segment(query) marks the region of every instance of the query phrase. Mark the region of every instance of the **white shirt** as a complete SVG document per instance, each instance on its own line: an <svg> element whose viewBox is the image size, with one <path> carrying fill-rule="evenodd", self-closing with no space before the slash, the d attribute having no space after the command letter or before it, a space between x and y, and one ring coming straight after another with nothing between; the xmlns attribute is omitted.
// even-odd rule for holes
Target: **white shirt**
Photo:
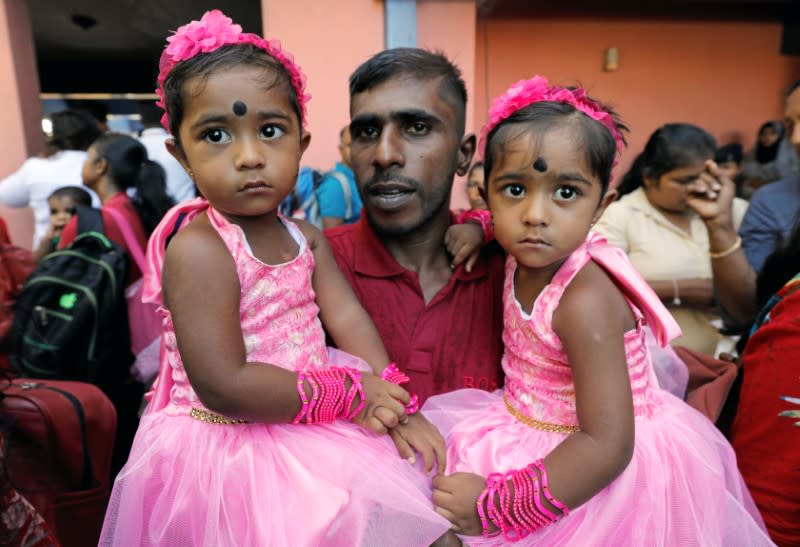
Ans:
<svg viewBox="0 0 800 547"><path fill-rule="evenodd" d="M28 158L17 171L0 181L0 203L12 207L31 207L34 214L35 224L33 248L37 248L40 240L48 231L50 210L47 200L54 191L64 186L82 186L92 197L94 207L100 207L100 201L96 194L82 184L82 168L87 152L68 150L59 152L47 158Z"/></svg>
<svg viewBox="0 0 800 547"><path fill-rule="evenodd" d="M164 168L166 175L166 190L168 194L177 204L196 197L194 184L178 161L168 152L164 143L170 135L162 128L148 128L143 131L139 139L147 150L149 158L158 163Z"/></svg>

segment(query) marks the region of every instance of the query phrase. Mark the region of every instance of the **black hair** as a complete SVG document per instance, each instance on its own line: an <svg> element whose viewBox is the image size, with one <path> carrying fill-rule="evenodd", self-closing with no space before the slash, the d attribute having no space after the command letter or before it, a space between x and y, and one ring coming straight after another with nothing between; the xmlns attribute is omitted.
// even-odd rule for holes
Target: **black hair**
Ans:
<svg viewBox="0 0 800 547"><path fill-rule="evenodd" d="M92 197L87 191L80 187L76 186L68 186L59 188L50 194L49 198L59 198L66 197L72 200L77 205L82 205L88 207L92 207Z"/></svg>
<svg viewBox="0 0 800 547"><path fill-rule="evenodd" d="M758 163L764 164L769 163L775 160L778 154L781 142L784 136L784 125L779 121L767 121L761 125L758 131L755 146L755 157ZM777 137L775 141L772 145L767 146L761 145L760 138L766 128L770 128L775 132Z"/></svg>
<svg viewBox="0 0 800 547"><path fill-rule="evenodd" d="M142 101L137 104L137 109L141 119L141 122L144 128L157 127L161 127L160 122L163 112L153 101Z"/></svg>
<svg viewBox="0 0 800 547"><path fill-rule="evenodd" d="M762 307L772 295L776 293L786 283L800 272L800 218L791 233L781 246L766 259L758 275L756 286L756 297L758 306Z"/></svg>
<svg viewBox="0 0 800 547"><path fill-rule="evenodd" d="M624 176L617 191L620 197L633 191L644 185L644 178L658 179L665 174L676 169L688 166L699 161L713 158L716 148L716 141L708 132L695 125L683 123L673 123L662 126L653 133L648 140L643 151L634 161L630 169Z"/></svg>
<svg viewBox="0 0 800 547"><path fill-rule="evenodd" d="M351 75L349 81L350 99L383 83L398 76L406 76L417 80L424 81L441 78L440 95L456 108L459 136L463 136L465 129L467 94L466 87L460 70L442 52L433 52L418 48L393 48L378 53L359 66Z"/></svg>
<svg viewBox="0 0 800 547"><path fill-rule="evenodd" d="M508 136L508 127L517 124L524 124L542 134L558 125L571 124L579 130L578 145L583 146L586 151L587 163L593 174L601 180L601 196L605 194L611 179L611 173L617 153L616 141L608 128L583 113L570 104L551 101L542 101L527 106L516 111L493 128L487 137L485 156L484 179L488 181L497 154ZM628 130L614 111L603 105L599 106L611 115L620 134Z"/></svg>
<svg viewBox="0 0 800 547"><path fill-rule="evenodd" d="M127 135L108 133L98 139L93 145L97 159L104 159L108 162L109 177L120 191L125 191L129 188L135 188L136 194L132 200L142 221L146 234L149 236L165 214L175 204L166 192L166 177L164 169L157 163L149 159L145 147L137 140Z"/></svg>
<svg viewBox="0 0 800 547"><path fill-rule="evenodd" d="M49 140L48 147L51 153L66 150L74 150L85 151L102 133L97 121L82 110L68 109L51 114L52 136Z"/></svg>
<svg viewBox="0 0 800 547"><path fill-rule="evenodd" d="M789 88L786 94L787 96L792 94L793 92L799 88L800 88L800 79L799 79L792 83L792 84Z"/></svg>
<svg viewBox="0 0 800 547"><path fill-rule="evenodd" d="M738 166L742 161L743 153L742 145L738 143L729 143L717 149L714 155L714 161L717 163L735 162Z"/></svg>
<svg viewBox="0 0 800 547"><path fill-rule="evenodd" d="M205 81L214 72L239 66L252 66L270 69L274 74L273 79L266 84L268 88L278 85L283 85L289 95L291 105L297 116L300 128L304 125L296 92L292 83L291 76L282 63L262 49L250 44L226 45L212 52L197 55L185 61L179 62L170 72L164 83L164 89L166 110L169 116L170 132L177 141L179 134L179 129L184 113L184 84L191 78L199 77Z"/></svg>

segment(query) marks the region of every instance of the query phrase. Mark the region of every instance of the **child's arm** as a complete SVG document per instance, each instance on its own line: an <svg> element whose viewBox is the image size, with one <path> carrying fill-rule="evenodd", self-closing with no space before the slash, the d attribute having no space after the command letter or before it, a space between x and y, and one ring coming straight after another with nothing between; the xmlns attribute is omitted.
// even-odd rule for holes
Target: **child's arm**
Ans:
<svg viewBox="0 0 800 547"><path fill-rule="evenodd" d="M471 271L480 254L482 246L492 240L494 236L491 226L491 216L488 210L473 210L463 212L456 217L456 222L449 227L445 234L444 242L448 251L453 257L450 268L454 269L466 260L465 267L466 272Z"/></svg>
<svg viewBox="0 0 800 547"><path fill-rule="evenodd" d="M568 436L543 461L552 495L569 508L575 508L591 498L616 478L627 466L632 456L634 441L633 406L623 341L624 333L635 326L631 310L619 290L600 267L591 261L576 277L566 290L554 315L553 326L565 348L573 373L580 430ZM437 477L434 481L434 501L438 512L453 522L462 533L469 535L481 534L481 525L476 508L477 498L486 487L486 478L466 473L458 473L447 477ZM541 502L556 516L562 512L542 497Z"/></svg>
<svg viewBox="0 0 800 547"><path fill-rule="evenodd" d="M390 360L376 327L338 267L329 244L321 232L307 223L298 222L312 249L316 264L312 280L320 313L320 319L339 349L357 356L366 361L379 376ZM432 467L434 459L438 462L440 472L444 470L445 460L445 443L438 430L419 413L409 416L408 422L392 428L390 432L401 456L406 459L414 460L414 449L423 455L426 471Z"/></svg>
<svg viewBox="0 0 800 547"><path fill-rule="evenodd" d="M55 235L52 225L45 236L41 239L38 247L33 254L35 262L39 262L46 256L56 250L56 247L53 242Z"/></svg>
<svg viewBox="0 0 800 547"><path fill-rule="evenodd" d="M192 387L207 408L228 417L268 423L290 423L300 410L301 402L297 389L298 374L277 366L248 362L240 321L240 288L236 268L228 250L205 216L201 215L175 236L167 250L162 279L165 305L171 312L180 354ZM409 396L405 390L371 375L362 375L362 381L367 405L359 416L363 425L377 432L385 432L385 428L373 417L377 407L382 407L398 417L405 415L401 400L407 402Z"/></svg>

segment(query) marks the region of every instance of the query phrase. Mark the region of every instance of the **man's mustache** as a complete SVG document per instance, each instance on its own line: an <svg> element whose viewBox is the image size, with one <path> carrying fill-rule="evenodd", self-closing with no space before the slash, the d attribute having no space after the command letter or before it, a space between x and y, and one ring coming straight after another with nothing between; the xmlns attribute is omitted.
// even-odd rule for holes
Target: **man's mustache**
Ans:
<svg viewBox="0 0 800 547"><path fill-rule="evenodd" d="M379 183L396 182L407 185L411 187L418 192L422 189L422 185L417 180L392 171L382 171L384 172L377 173L365 183L362 189L363 193L368 193L374 185Z"/></svg>

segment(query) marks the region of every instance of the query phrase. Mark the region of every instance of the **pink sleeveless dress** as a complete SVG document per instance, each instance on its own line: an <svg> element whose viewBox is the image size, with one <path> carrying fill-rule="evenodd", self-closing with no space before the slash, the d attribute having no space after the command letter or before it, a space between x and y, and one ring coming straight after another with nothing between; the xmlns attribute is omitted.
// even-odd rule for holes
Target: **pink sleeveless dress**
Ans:
<svg viewBox="0 0 800 547"><path fill-rule="evenodd" d="M446 532L450 525L434 512L427 480L406 461L401 459L388 436L376 436L344 420L325 425L210 423L191 416L207 412L193 390L181 361L170 313L163 308L163 345L159 385L141 422L128 462L115 480L100 545L133 545L198 546L427 545ZM242 230L209 208L209 218L235 259L241 288L240 317L248 362L269 362L290 370L311 370L335 365L369 369L359 358L327 348L311 282L315 258L301 232L291 221L282 221L301 249L294 260L275 266L264 264L253 256ZM153 236L159 251L148 255L162 257L172 212ZM160 290L153 288L155 279L160 279L160 261L151 259L148 283L155 301L160 300ZM194 216L208 205L196 200L181 208Z"/></svg>
<svg viewBox="0 0 800 547"><path fill-rule="evenodd" d="M429 399L422 411L442 432L448 442L448 473L469 472L484 475L520 468L548 454L579 427L571 368L559 338L552 328L552 318L567 285L590 259L600 264L624 291L637 320L637 328L623 336L635 411L635 450L630 464L616 480L562 520L527 537L520 545L633 546L744 546L771 545L761 519L739 473L731 446L709 420L671 394L658 388L645 341L644 324L649 324L663 346L677 329L667 312L624 255L599 236L593 235L569 257L535 301L530 317L525 314L515 296L513 283L516 261L508 257L504 295L504 354L502 363L506 376L505 390L488 393L476 390L462 390ZM503 545L502 536L492 538L462 537L470 545Z"/></svg>

